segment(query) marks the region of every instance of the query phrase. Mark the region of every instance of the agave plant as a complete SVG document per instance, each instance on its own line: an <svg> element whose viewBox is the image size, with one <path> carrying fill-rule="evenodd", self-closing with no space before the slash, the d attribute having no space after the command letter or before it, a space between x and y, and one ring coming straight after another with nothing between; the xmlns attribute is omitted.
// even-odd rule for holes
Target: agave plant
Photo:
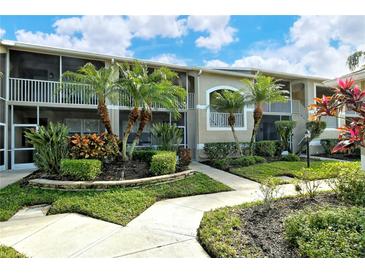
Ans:
<svg viewBox="0 0 365 274"><path fill-rule="evenodd" d="M155 137L160 149L163 150L176 151L178 147L182 142L183 138L183 131L175 125L170 125L166 123L157 123L152 126L151 132L154 137Z"/></svg>
<svg viewBox="0 0 365 274"><path fill-rule="evenodd" d="M38 131L34 129L29 129L31 130L25 132L25 136L28 140L30 144L34 146L36 152L34 158L35 163L39 169L49 174L58 174L60 170L60 163L62 158L67 158L68 152L68 146L67 142L68 128L64 125L60 123L55 124L51 122L47 127L41 126Z"/></svg>

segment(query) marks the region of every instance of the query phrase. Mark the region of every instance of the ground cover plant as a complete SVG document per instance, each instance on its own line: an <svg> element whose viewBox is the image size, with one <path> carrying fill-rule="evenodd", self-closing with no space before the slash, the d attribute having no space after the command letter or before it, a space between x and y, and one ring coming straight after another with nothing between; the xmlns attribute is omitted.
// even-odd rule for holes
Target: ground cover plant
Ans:
<svg viewBox="0 0 365 274"><path fill-rule="evenodd" d="M186 196L227 191L232 190L227 186L218 182L203 174L198 173L186 178L172 183L136 188L117 188L104 191L83 191L69 192L57 190L45 190L32 188L24 186L20 183L16 183L8 186L0 190L0 221L6 221L20 209L25 206L40 204L52 204L49 214L54 214L70 212L83 214L89 216L118 224L125 225L158 200Z"/></svg>
<svg viewBox="0 0 365 274"><path fill-rule="evenodd" d="M11 247L5 246L4 245L0 245L0 258L26 258L26 256L17 251Z"/></svg>
<svg viewBox="0 0 365 274"><path fill-rule="evenodd" d="M282 161L277 161L275 162L265 163L253 165L245 167L232 168L230 171L235 174L258 182L262 182L269 177L287 176L295 178L302 179L303 169L306 169L306 161L296 161L292 162ZM311 180L315 180L332 178L337 176L341 168L356 168L360 166L360 162L344 162L322 161L311 161L311 168L307 170L307 175Z"/></svg>

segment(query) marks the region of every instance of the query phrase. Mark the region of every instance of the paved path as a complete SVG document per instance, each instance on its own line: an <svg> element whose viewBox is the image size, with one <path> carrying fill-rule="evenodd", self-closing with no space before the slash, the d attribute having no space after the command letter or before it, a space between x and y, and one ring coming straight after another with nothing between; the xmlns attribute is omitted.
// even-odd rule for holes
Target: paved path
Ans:
<svg viewBox="0 0 365 274"><path fill-rule="evenodd" d="M124 227L77 214L64 214L45 216L40 216L42 210L36 209L30 211L32 218L24 218L25 211L19 213L19 217L15 217L9 221L0 223L0 243L11 246L30 257L195 257L209 257L196 240L197 230L204 212L220 207L234 205L256 200L262 198L258 183L210 167L199 163L193 163L190 168L204 173L216 180L220 181L232 187L235 191L171 199L157 202ZM290 185L283 185L281 191L281 195L295 194L294 187Z"/></svg>
<svg viewBox="0 0 365 274"><path fill-rule="evenodd" d="M29 169L25 170L15 170L17 171L11 170L1 171L0 174L0 189L6 187L6 186L16 182L33 172L36 169Z"/></svg>

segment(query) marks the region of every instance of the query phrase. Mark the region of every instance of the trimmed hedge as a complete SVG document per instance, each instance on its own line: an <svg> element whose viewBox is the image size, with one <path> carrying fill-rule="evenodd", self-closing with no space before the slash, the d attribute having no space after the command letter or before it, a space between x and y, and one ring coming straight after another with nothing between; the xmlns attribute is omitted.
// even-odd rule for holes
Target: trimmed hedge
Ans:
<svg viewBox="0 0 365 274"><path fill-rule="evenodd" d="M207 156L211 161L219 159L223 159L228 157L238 155L236 144L237 143L231 142L218 142L216 143L208 143L204 144L204 151ZM244 142L240 143L241 148L244 154L248 154L248 150L249 144L248 142Z"/></svg>
<svg viewBox="0 0 365 274"><path fill-rule="evenodd" d="M157 150L149 149L141 149L139 150L135 150L133 154L133 159L136 160L142 161L148 163L148 165L150 165L152 160L152 157L158 153L158 151Z"/></svg>
<svg viewBox="0 0 365 274"><path fill-rule="evenodd" d="M300 157L298 155L294 154L287 154L289 155L284 155L281 157L281 161L290 161L288 162L295 161L300 161Z"/></svg>
<svg viewBox="0 0 365 274"><path fill-rule="evenodd" d="M219 159L212 162L215 167L222 170L229 170L229 168L234 167L244 167L252 165L259 163L263 163L266 162L266 159L262 157L258 156L241 156L243 157L235 158L231 158Z"/></svg>
<svg viewBox="0 0 365 274"><path fill-rule="evenodd" d="M150 170L153 175L162 175L174 173L176 169L176 152L168 151L159 151L158 153L152 156L151 164L150 166Z"/></svg>
<svg viewBox="0 0 365 274"><path fill-rule="evenodd" d="M289 242L298 248L301 255L305 257L318 258L345 258L364 257L365 243L365 208L348 208L346 207L342 208L327 208L319 210L303 211L287 218L284 223L285 233Z"/></svg>
<svg viewBox="0 0 365 274"><path fill-rule="evenodd" d="M255 154L259 156L274 157L276 153L277 155L278 150L278 146L279 142L274 140L268 140L266 141L259 141L255 143Z"/></svg>
<svg viewBox="0 0 365 274"><path fill-rule="evenodd" d="M92 159L64 159L62 160L61 161L61 167L60 165L61 174L65 176L69 176L77 180L94 180L101 172L102 164L100 160Z"/></svg>

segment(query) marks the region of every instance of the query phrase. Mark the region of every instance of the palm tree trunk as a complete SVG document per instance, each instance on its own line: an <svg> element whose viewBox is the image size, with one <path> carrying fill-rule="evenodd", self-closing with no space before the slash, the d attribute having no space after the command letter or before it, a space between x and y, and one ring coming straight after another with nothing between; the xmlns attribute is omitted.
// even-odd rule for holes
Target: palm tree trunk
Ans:
<svg viewBox="0 0 365 274"><path fill-rule="evenodd" d="M263 113L262 109L260 105L257 105L255 109L253 114L254 118L254 127L252 131L252 135L251 137L249 151L250 151L250 155L253 155L254 153L254 146L256 139L257 132L263 116Z"/></svg>
<svg viewBox="0 0 365 274"><path fill-rule="evenodd" d="M113 133L110 119L108 110L106 105L104 101L99 101L98 106L98 110L101 120L105 127L107 131L110 135L113 135Z"/></svg>
<svg viewBox="0 0 365 274"><path fill-rule="evenodd" d="M137 120L139 116L139 111L138 107L134 107L131 111L128 118L128 124L126 129L125 130L122 141L122 157L123 161L127 161L128 160L127 153L127 146L128 138L134 125Z"/></svg>
<svg viewBox="0 0 365 274"><path fill-rule="evenodd" d="M228 124L230 125L232 132L236 145L237 150L240 156L244 155L242 154L242 150L240 146L239 141L234 128L235 122L235 118L234 114L230 113L229 117L228 118Z"/></svg>
<svg viewBox="0 0 365 274"><path fill-rule="evenodd" d="M129 154L130 159L131 159L135 148L138 143L139 145L140 138L145 127L147 123L151 120L151 116L149 112L148 111L143 109L141 112L140 119L139 127L136 134L130 149Z"/></svg>

